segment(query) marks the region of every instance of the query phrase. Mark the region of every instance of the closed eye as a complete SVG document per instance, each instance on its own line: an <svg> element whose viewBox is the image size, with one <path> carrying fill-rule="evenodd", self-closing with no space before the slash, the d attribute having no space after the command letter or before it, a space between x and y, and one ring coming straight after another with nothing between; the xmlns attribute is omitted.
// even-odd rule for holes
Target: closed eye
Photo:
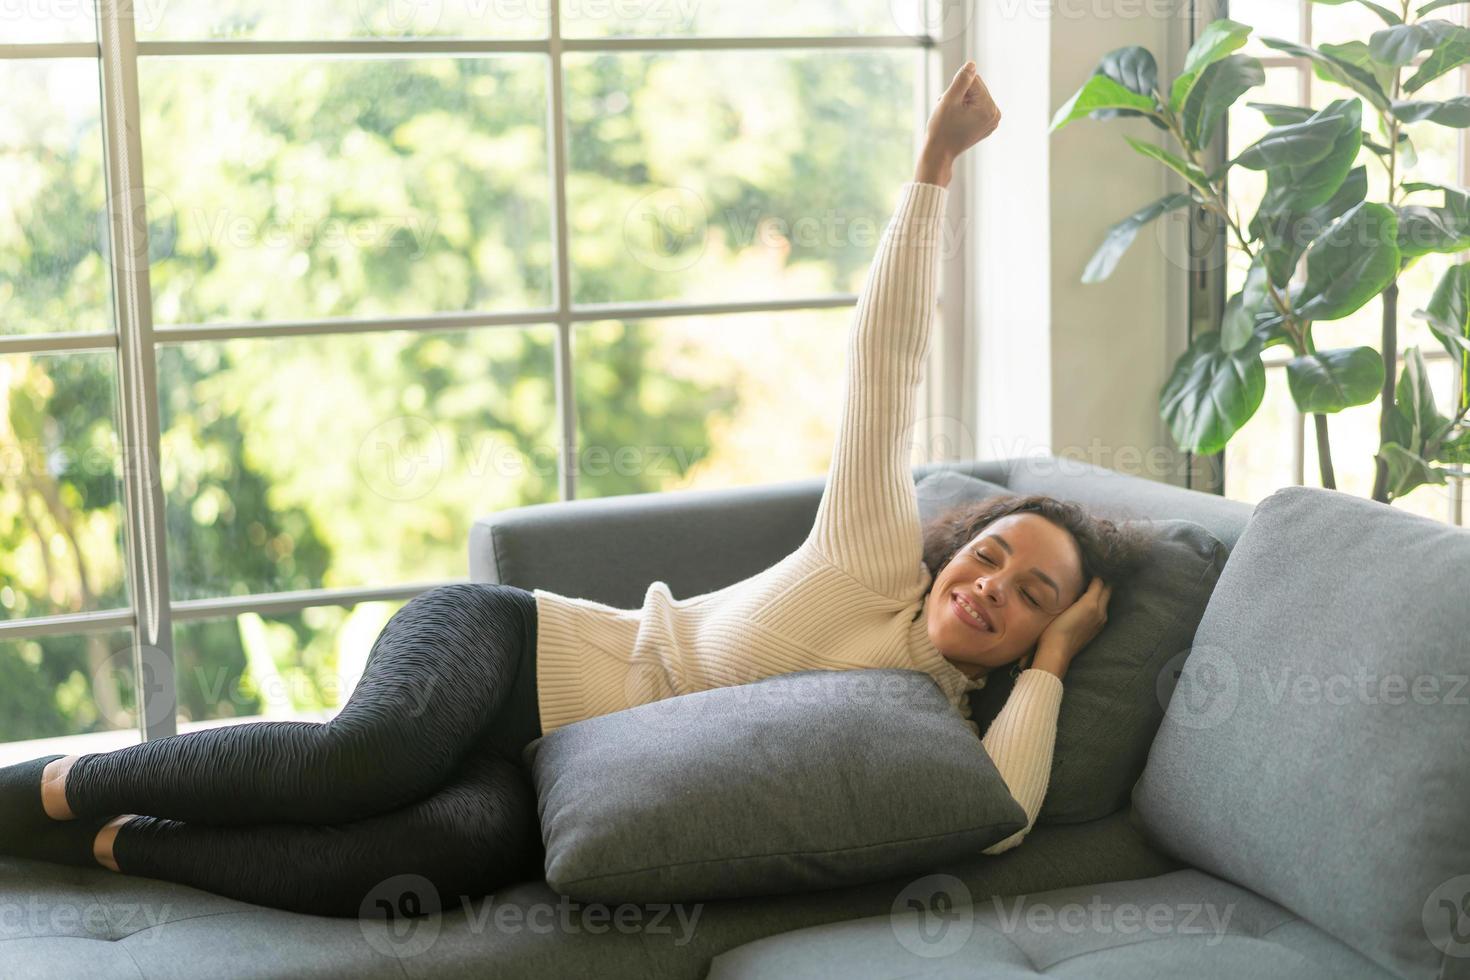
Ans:
<svg viewBox="0 0 1470 980"><path fill-rule="evenodd" d="M972 553L976 556L975 557L986 564L994 566L995 563L983 553L975 549ZM1040 603L1029 593L1022 589L1021 594L1033 607L1040 608Z"/></svg>

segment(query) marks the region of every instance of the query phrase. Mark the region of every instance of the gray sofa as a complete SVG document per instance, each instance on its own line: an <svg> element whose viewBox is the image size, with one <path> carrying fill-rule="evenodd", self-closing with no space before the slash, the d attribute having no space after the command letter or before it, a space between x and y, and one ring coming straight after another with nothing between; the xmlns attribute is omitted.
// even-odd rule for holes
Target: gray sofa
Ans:
<svg viewBox="0 0 1470 980"><path fill-rule="evenodd" d="M1221 977L1286 976L1376 977L1389 975L1347 946L1272 901L1156 852L1145 843L1126 809L1087 824L1038 826L1018 849L953 865L925 884L952 898L937 928L911 913L912 877L799 895L711 902L685 909L578 906L537 880L517 884L472 907L390 928L381 923L311 917L261 908L157 881L0 859L0 976L130 978L221 976L496 977L1014 976ZM810 529L823 484L813 479L741 489L681 492L531 506L494 515L475 524L470 543L471 579L545 588L631 608L639 605L648 582L666 580L677 597L698 594L758 572L791 551ZM1054 493L1117 517L1188 518L1232 547L1252 512L1247 505L1069 461L1030 459L917 467L914 479L949 468L1021 491ZM1074 908L1206 910L1195 930L1180 922L1160 932L1103 913L1046 929L1006 929L1004 919L1019 907L1014 895L1053 910ZM1208 909L1230 908L1229 923L1210 922Z"/></svg>

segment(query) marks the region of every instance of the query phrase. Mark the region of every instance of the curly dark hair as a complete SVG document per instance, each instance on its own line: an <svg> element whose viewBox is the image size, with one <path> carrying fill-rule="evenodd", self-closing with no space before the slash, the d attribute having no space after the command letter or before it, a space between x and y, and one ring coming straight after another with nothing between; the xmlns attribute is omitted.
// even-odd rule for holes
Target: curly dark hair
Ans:
<svg viewBox="0 0 1470 980"><path fill-rule="evenodd" d="M954 556L989 524L1004 517L1020 513L1035 513L1069 532L1078 545L1081 559L1083 590L1095 575L1111 586L1126 581L1142 561L1150 539L1141 528L1094 516L1078 504L1039 494L1000 494L952 507L932 520L923 528L923 559L931 574L931 583Z"/></svg>

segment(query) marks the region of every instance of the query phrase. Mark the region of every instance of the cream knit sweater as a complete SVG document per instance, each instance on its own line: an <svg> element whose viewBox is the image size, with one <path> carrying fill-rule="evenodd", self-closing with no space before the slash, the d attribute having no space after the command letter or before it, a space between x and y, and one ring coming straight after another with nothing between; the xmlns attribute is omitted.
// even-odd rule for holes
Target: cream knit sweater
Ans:
<svg viewBox="0 0 1470 980"><path fill-rule="evenodd" d="M796 551L758 574L713 592L676 600L663 581L650 584L640 609L624 609L535 589L538 615L537 677L540 718L545 733L580 720L683 694L809 669L907 668L927 672L979 736L965 694L984 685L984 677L973 681L941 655L928 639L923 604L930 577L922 559L922 535L907 450L936 299L935 276L946 189L934 184L912 181L903 186L896 212L885 229L858 303L847 349L845 398L830 469L811 533ZM1034 822L1047 788L1063 685L1056 675L1037 669L1023 670L1007 702L983 737L983 745L1027 817L1027 827L984 851L995 854L1018 844Z"/></svg>

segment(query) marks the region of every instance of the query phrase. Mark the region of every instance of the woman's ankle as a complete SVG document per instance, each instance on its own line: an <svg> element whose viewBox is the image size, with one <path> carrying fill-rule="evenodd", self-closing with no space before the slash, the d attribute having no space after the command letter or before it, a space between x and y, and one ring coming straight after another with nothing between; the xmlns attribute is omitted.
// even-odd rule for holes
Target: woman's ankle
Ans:
<svg viewBox="0 0 1470 980"><path fill-rule="evenodd" d="M72 755L54 760L46 765L42 774L41 797L42 806L47 816L54 820L62 821L75 819L76 815L71 809L66 797L66 780L70 770L79 757Z"/></svg>
<svg viewBox="0 0 1470 980"><path fill-rule="evenodd" d="M125 814L110 819L98 832L93 844L93 856L99 865L114 872L120 872L114 852L116 838L122 826L135 815Z"/></svg>

